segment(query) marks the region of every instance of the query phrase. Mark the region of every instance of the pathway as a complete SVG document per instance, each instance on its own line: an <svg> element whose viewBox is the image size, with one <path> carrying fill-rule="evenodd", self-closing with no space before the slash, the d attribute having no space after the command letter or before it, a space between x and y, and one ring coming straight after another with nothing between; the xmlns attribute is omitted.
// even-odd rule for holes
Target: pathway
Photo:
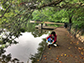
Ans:
<svg viewBox="0 0 84 63"><path fill-rule="evenodd" d="M57 28L54 30L57 34L58 38L58 45L60 46L56 47L51 46L50 48L46 47L44 51L43 50L44 53L41 61L36 62L39 63L84 63L84 44L77 39L76 39L70 35L66 29L64 28Z"/></svg>

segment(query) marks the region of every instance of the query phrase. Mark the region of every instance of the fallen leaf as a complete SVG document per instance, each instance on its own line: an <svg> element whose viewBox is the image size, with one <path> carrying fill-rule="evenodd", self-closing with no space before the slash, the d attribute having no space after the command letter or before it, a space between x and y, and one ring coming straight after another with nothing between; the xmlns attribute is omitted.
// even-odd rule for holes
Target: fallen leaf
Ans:
<svg viewBox="0 0 84 63"><path fill-rule="evenodd" d="M78 42L75 44L78 45L80 43Z"/></svg>
<svg viewBox="0 0 84 63"><path fill-rule="evenodd" d="M75 58L78 58L76 55Z"/></svg>
<svg viewBox="0 0 84 63"><path fill-rule="evenodd" d="M73 37L71 36L70 36L71 38Z"/></svg>
<svg viewBox="0 0 84 63"><path fill-rule="evenodd" d="M81 63L80 61L79 63Z"/></svg>
<svg viewBox="0 0 84 63"><path fill-rule="evenodd" d="M51 50L51 48L48 49Z"/></svg>
<svg viewBox="0 0 84 63"><path fill-rule="evenodd" d="M84 52L84 49L83 50Z"/></svg>
<svg viewBox="0 0 84 63"><path fill-rule="evenodd" d="M66 56L69 57L69 55Z"/></svg>
<svg viewBox="0 0 84 63"><path fill-rule="evenodd" d="M60 55L63 56L63 54Z"/></svg>
<svg viewBox="0 0 84 63"><path fill-rule="evenodd" d="M45 55L43 55L43 57L48 57Z"/></svg>
<svg viewBox="0 0 84 63"><path fill-rule="evenodd" d="M63 62L59 60L59 63L61 63Z"/></svg>
<svg viewBox="0 0 84 63"><path fill-rule="evenodd" d="M75 48L77 48L76 46Z"/></svg>
<svg viewBox="0 0 84 63"><path fill-rule="evenodd" d="M73 55L69 55L72 57L73 57Z"/></svg>
<svg viewBox="0 0 84 63"><path fill-rule="evenodd" d="M39 61L38 59L37 61Z"/></svg>
<svg viewBox="0 0 84 63"><path fill-rule="evenodd" d="M82 56L84 53L82 52L81 52Z"/></svg>
<svg viewBox="0 0 84 63"><path fill-rule="evenodd" d="M69 43L72 44L72 42Z"/></svg>
<svg viewBox="0 0 84 63"><path fill-rule="evenodd" d="M55 58L58 60L59 60L59 58Z"/></svg>
<svg viewBox="0 0 84 63"><path fill-rule="evenodd" d="M82 50L80 49L82 48L78 47L79 50Z"/></svg>
<svg viewBox="0 0 84 63"><path fill-rule="evenodd" d="M84 58L83 59L84 61Z"/></svg>
<svg viewBox="0 0 84 63"><path fill-rule="evenodd" d="M80 59L83 59L83 57L80 57Z"/></svg>
<svg viewBox="0 0 84 63"><path fill-rule="evenodd" d="M80 54L79 57L82 57Z"/></svg>
<svg viewBox="0 0 84 63"><path fill-rule="evenodd" d="M47 59L46 57L45 60Z"/></svg>
<svg viewBox="0 0 84 63"><path fill-rule="evenodd" d="M66 56L66 54L63 55Z"/></svg>
<svg viewBox="0 0 84 63"><path fill-rule="evenodd" d="M71 49L71 47L68 47L68 49Z"/></svg>

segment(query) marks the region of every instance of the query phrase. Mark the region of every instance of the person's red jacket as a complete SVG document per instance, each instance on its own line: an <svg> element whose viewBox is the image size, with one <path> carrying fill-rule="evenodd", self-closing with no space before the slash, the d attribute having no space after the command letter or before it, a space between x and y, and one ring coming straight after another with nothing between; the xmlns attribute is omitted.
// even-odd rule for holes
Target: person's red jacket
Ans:
<svg viewBox="0 0 84 63"><path fill-rule="evenodd" d="M55 43L57 40L57 35L55 35L54 40ZM53 36L51 35L50 34L47 38L47 39Z"/></svg>

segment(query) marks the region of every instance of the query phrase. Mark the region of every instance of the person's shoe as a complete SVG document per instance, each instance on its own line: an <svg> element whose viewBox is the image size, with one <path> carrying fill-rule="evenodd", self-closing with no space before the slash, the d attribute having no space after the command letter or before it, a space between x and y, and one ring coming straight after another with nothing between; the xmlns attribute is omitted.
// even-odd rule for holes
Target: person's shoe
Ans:
<svg viewBox="0 0 84 63"><path fill-rule="evenodd" d="M48 48L50 48L50 45L48 45Z"/></svg>
<svg viewBox="0 0 84 63"><path fill-rule="evenodd" d="M56 44L52 44L56 47L58 45Z"/></svg>

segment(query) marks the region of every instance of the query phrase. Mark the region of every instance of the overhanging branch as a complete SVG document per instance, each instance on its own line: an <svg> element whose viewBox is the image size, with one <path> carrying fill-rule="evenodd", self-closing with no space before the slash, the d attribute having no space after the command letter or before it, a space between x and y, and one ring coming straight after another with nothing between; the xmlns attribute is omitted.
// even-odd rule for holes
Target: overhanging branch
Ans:
<svg viewBox="0 0 84 63"><path fill-rule="evenodd" d="M68 8L66 9L76 8L80 8L80 7L84 8L84 4L82 3L76 3L74 4L65 4L61 6L60 5L56 6L52 6L52 7L56 7L61 9Z"/></svg>
<svg viewBox="0 0 84 63"><path fill-rule="evenodd" d="M39 9L49 6L56 5L62 2L63 1L65 0L57 0L59 1L54 1L47 4L43 4L42 6L38 7L40 5L34 6L35 5L28 7L31 9ZM28 3L29 2L23 2L18 5L24 5Z"/></svg>
<svg viewBox="0 0 84 63"><path fill-rule="evenodd" d="M62 2L63 1L65 0L60 0L58 1L54 1L48 4L45 4L38 8L41 8L49 6L56 5Z"/></svg>
<svg viewBox="0 0 84 63"><path fill-rule="evenodd" d="M12 5L11 3L8 7L7 9L6 7L6 9L2 15L3 16L0 16L1 19L7 11L11 6Z"/></svg>

